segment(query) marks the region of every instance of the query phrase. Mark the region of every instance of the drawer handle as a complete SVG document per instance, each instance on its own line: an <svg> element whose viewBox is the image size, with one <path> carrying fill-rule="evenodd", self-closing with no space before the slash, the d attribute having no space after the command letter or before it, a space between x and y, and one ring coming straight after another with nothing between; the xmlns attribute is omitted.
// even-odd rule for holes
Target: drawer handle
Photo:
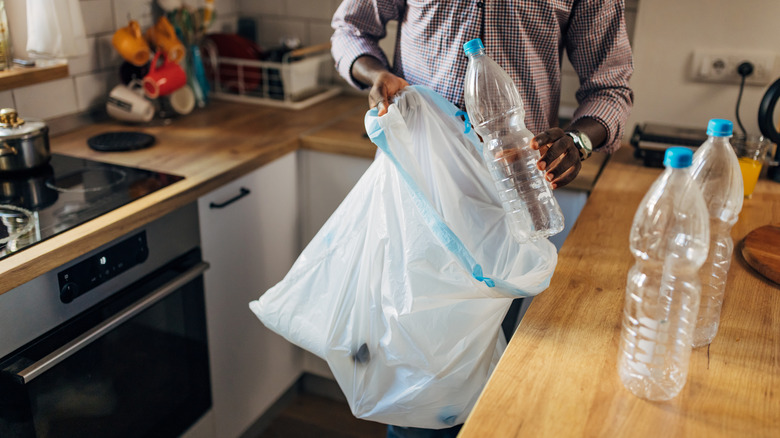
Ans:
<svg viewBox="0 0 780 438"><path fill-rule="evenodd" d="M234 197L222 203L218 203L212 202L209 204L209 208L214 209L221 209L226 207L231 204L248 195L251 193L249 189L242 187L240 189L240 193Z"/></svg>

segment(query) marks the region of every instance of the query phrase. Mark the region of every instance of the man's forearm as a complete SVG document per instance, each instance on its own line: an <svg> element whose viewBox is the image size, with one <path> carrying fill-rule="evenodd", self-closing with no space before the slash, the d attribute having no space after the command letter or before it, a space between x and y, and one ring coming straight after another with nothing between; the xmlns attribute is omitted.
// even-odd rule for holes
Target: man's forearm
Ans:
<svg viewBox="0 0 780 438"><path fill-rule="evenodd" d="M351 68L351 74L354 80L366 87L371 87L379 75L384 72L388 72L388 70L383 63L373 56L367 55L363 55L356 59Z"/></svg>
<svg viewBox="0 0 780 438"><path fill-rule="evenodd" d="M590 117L582 117L573 124L566 128L566 130L577 130L584 133L590 138L594 150L604 145L604 143L607 139L608 134L606 128L599 122L595 119Z"/></svg>

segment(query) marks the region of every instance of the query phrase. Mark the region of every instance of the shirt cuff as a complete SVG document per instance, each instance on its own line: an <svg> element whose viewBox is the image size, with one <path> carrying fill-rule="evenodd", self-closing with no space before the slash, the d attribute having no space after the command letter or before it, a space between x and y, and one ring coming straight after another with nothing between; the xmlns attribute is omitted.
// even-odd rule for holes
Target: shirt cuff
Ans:
<svg viewBox="0 0 780 438"><path fill-rule="evenodd" d="M602 124L605 128L607 132L607 137L603 144L598 147L594 147L594 151L604 152L610 154L618 150L621 146L625 124L630 112L630 106L618 100L611 98L604 99L604 97L583 102L576 110L571 124L574 124L578 120L587 117L591 118Z"/></svg>

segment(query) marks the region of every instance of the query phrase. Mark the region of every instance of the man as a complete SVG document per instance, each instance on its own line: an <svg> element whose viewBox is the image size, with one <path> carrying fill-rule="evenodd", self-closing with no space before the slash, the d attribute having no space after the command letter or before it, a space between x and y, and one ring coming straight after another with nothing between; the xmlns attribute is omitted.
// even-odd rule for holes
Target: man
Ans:
<svg viewBox="0 0 780 438"><path fill-rule="evenodd" d="M609 153L619 149L625 123L634 100L628 82L633 70L631 52L625 28L624 0L430 1L377 0L345 0L333 17L332 51L339 73L350 83L359 88L370 88L369 107L378 106L382 116L395 93L409 83L429 86L459 107L463 107L463 82L468 61L462 50L462 44L474 38L481 38L489 55L505 69L519 87L526 111L526 125L531 132L538 133L532 147L540 149L542 156L537 164L555 188L563 187L574 179L592 150ZM580 79L580 87L576 94L579 104L571 124L564 130L557 128L561 77L561 59L564 48ZM385 24L393 19L399 22L394 61L391 66L377 42L386 36Z"/></svg>
<svg viewBox="0 0 780 438"><path fill-rule="evenodd" d="M338 71L351 84L360 89L370 88L369 107L379 106L379 116L384 114L394 95L405 86L418 84L430 87L463 109L463 85L468 60L462 49L464 43L475 38L483 40L488 54L506 70L519 88L526 112L526 127L536 134L531 147L540 150L541 157L537 164L554 188L563 187L574 179L580 170L582 162L594 149L608 154L619 149L625 123L634 100L628 82L633 71L631 52L626 32L623 0L498 0L494 1L344 0L333 17L332 51ZM580 87L575 95L579 104L571 124L564 130L557 127L561 80L561 61L564 48L580 79ZM455 437L460 426L437 431L389 426L388 437ZM385 24L396 19L399 25L392 67L377 42L386 36Z"/></svg>

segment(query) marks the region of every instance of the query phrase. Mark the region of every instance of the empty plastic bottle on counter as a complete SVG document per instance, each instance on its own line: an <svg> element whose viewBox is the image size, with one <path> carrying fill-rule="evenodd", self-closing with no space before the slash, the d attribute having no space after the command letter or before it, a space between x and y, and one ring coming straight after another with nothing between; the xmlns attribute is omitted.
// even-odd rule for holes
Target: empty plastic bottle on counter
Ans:
<svg viewBox="0 0 780 438"><path fill-rule="evenodd" d="M508 216L512 233L519 242L523 242L551 236L564 230L564 219L549 182L545 180L544 175L536 166L540 156L539 151L531 149L530 144L533 134L525 127L523 103L517 88L508 74L492 59L487 55L481 39L474 39L464 44L464 50L469 59L464 87L464 99L469 118L476 131L484 139L483 158L493 178L504 209Z"/></svg>
<svg viewBox="0 0 780 438"><path fill-rule="evenodd" d="M679 394L686 381L701 288L697 273L707 257L709 241L709 218L701 191L688 172L692 161L692 151L686 148L674 147L667 150L664 158L665 170L649 189L636 212L630 234L630 249L636 261L628 274L618 361L618 371L624 386L637 396L649 400L668 400Z"/></svg>
<svg viewBox="0 0 780 438"><path fill-rule="evenodd" d="M707 345L715 338L718 330L727 277L733 250L733 243L730 232L737 220L743 204L743 181L738 159L729 141L733 130L733 124L729 120L713 119L708 122L707 132L708 138L698 149L694 155L691 173L694 180L698 183L709 211L711 236L708 257L700 271L702 290L700 303L693 343L694 348Z"/></svg>

